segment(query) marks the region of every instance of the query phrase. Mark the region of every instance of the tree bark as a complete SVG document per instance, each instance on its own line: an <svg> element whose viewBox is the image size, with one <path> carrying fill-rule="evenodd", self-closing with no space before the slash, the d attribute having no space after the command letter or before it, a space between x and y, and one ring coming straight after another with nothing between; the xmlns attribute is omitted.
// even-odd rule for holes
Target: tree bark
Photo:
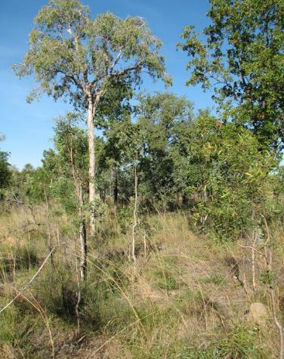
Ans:
<svg viewBox="0 0 284 359"><path fill-rule="evenodd" d="M82 282L86 279L87 271L87 239L86 224L84 210L83 205L84 207L83 192L81 184L80 187L80 207L79 207L80 225L79 233L80 239L80 252L81 252L79 268L80 266L80 276Z"/></svg>
<svg viewBox="0 0 284 359"><path fill-rule="evenodd" d="M90 215L90 233L91 237L95 237L95 203L94 205L95 197L95 147L94 124L93 120L94 114L94 103L90 98L88 105L87 123L88 127L88 140L89 162L89 193Z"/></svg>

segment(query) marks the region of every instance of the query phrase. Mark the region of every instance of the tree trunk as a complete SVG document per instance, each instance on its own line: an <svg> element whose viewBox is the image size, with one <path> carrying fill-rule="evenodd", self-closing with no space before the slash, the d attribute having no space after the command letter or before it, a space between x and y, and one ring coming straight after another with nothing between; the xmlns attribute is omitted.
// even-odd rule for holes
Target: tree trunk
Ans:
<svg viewBox="0 0 284 359"><path fill-rule="evenodd" d="M79 334L80 330L81 317L80 314L80 308L82 296L81 287L81 283L85 282L87 277L87 253L88 255L87 246L87 237L86 224L84 208L84 201L82 184L77 182L79 205L79 210L80 226L79 231L80 251L79 272L77 286L78 286L77 291L77 302L75 307L75 311L77 320L77 331Z"/></svg>
<svg viewBox="0 0 284 359"><path fill-rule="evenodd" d="M94 114L94 103L90 98L88 108L87 122L88 128L88 140L89 162L89 193L90 215L90 234L93 238L95 234L95 203L94 205L95 197L95 151L94 124L93 120Z"/></svg>
<svg viewBox="0 0 284 359"><path fill-rule="evenodd" d="M114 186L113 191L114 205L117 206L118 200L118 170L116 165L115 164L114 171Z"/></svg>
<svg viewBox="0 0 284 359"><path fill-rule="evenodd" d="M80 184L80 189L79 194L80 192L80 197L79 201L80 201L79 207L80 227L79 231L80 249L81 254L80 257L80 265L79 263L80 271L80 277L82 282L86 279L87 269L87 240L86 223L84 211L84 204L82 187Z"/></svg>
<svg viewBox="0 0 284 359"><path fill-rule="evenodd" d="M79 204L78 214L80 221L79 235L80 249L80 258L79 263L80 277L80 281L84 281L86 279L87 269L87 241L86 222L84 208L84 198L82 184L76 172L73 155L73 150L72 145L69 149L70 161L75 189L76 196Z"/></svg>

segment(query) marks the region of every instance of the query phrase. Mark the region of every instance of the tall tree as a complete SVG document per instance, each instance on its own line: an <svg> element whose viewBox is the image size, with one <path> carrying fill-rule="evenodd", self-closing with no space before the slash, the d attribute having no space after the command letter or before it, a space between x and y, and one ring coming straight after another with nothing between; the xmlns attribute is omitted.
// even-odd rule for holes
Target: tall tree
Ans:
<svg viewBox="0 0 284 359"><path fill-rule="evenodd" d="M214 98L225 111L226 118L231 117L237 122L252 130L258 137L262 146L267 146L279 147L283 146L284 136L283 106L284 102L284 90L283 52L284 34L283 30L284 22L284 2L280 0L210 0L210 9L207 16L211 19L210 25L203 30L204 41L200 41L192 25L184 29L182 37L184 41L180 46L191 58L187 66L191 71L191 75L187 83L189 85L201 84L204 89L213 88L214 92Z"/></svg>
<svg viewBox="0 0 284 359"><path fill-rule="evenodd" d="M142 71L154 78L168 79L165 72L164 58L158 52L161 46L161 41L154 36L140 17L129 17L124 20L110 13L101 14L92 20L89 9L81 4L80 0L50 0L48 5L43 7L35 19L35 27L30 36L30 47L22 64L16 66L16 72L20 77L33 74L40 87L31 93L31 100L40 92L45 92L54 98L67 97L76 108L84 108L87 113L89 159L89 191L91 235L95 235L95 168L94 121L99 104L109 90L122 80L131 85L140 84Z"/></svg>

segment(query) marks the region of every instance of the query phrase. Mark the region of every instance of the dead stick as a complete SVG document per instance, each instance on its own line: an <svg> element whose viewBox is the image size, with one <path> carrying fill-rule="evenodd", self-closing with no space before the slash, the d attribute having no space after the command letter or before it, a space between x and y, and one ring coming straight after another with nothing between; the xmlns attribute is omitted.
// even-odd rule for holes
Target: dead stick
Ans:
<svg viewBox="0 0 284 359"><path fill-rule="evenodd" d="M35 274L26 284L21 291L18 291L18 294L9 302L0 310L0 314L5 310L12 304L16 301L18 297L22 295L22 294L30 285L36 278L44 267L48 260L56 249L56 247L54 247L49 253Z"/></svg>

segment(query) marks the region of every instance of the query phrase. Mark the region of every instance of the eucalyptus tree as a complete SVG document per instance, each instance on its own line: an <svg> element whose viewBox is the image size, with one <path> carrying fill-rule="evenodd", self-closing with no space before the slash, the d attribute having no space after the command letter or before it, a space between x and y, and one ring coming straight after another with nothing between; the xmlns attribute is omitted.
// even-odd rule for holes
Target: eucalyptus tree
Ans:
<svg viewBox="0 0 284 359"><path fill-rule="evenodd" d="M203 41L199 36L192 25L185 28L182 37L184 41L179 45L190 57L187 67L191 74L187 84L192 85L201 84L205 90L211 88L214 93L213 97L225 112L225 119L231 118L236 122L252 130L259 140L262 148L272 146L277 148L283 146L284 136L283 106L284 102L284 91L283 50L284 34L283 30L284 18L284 2L280 0L210 0L210 8L208 14L210 24L202 31Z"/></svg>
<svg viewBox="0 0 284 359"><path fill-rule="evenodd" d="M138 113L137 117L139 125L143 130L145 134L144 155L141 161L141 174L145 189L147 193L144 193L151 203L151 199L164 200L164 205L172 199L175 195L179 195L184 189L183 177L180 170L182 159L182 155L180 147L180 140L181 134L185 132L192 122L193 118L192 104L184 97L180 97L170 93L157 93L153 96L149 95L139 97L140 102L138 106Z"/></svg>
<svg viewBox="0 0 284 359"><path fill-rule="evenodd" d="M31 93L30 100L43 91L55 99L66 97L76 108L86 109L87 117L89 160L89 194L91 235L95 235L95 154L94 119L97 113L98 106L106 94L122 80L132 86L138 85L141 81L141 75L144 71L153 78L159 78L165 81L170 81L165 72L164 58L158 53L161 46L161 41L153 35L141 17L129 17L122 19L110 13L103 13L92 19L88 8L82 5L79 0L50 0L48 4L41 9L35 19L35 25L30 35L30 46L22 64L16 66L16 72L20 77L33 74L39 86Z"/></svg>

